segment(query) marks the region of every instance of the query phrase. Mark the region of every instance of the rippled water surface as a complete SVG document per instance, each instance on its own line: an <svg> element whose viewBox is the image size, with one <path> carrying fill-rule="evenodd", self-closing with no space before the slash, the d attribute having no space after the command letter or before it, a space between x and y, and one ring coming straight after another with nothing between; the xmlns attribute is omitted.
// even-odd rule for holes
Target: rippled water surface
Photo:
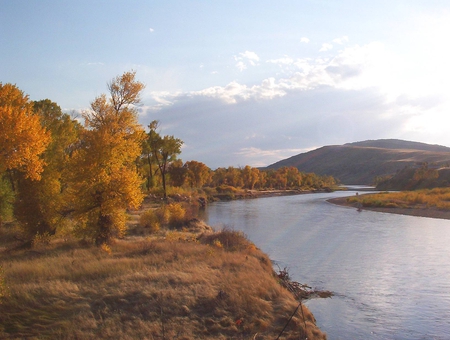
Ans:
<svg viewBox="0 0 450 340"><path fill-rule="evenodd" d="M271 257L281 268L288 267L293 279L314 287L333 291L336 295L330 299L316 299L306 302L315 316L320 328L325 331L330 339L450 339L450 221L364 211L360 213L353 209L336 206L326 202L328 198L353 195L354 191L327 194L311 194L214 203L207 208L206 215L207 222L213 226L227 226L244 231L253 242Z"/></svg>

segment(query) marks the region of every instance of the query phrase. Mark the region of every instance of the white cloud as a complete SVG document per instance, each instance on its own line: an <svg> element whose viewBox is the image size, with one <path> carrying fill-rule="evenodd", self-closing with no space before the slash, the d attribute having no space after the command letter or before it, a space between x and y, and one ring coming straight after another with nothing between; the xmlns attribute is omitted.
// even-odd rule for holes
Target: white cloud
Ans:
<svg viewBox="0 0 450 340"><path fill-rule="evenodd" d="M300 40L301 43L309 43L310 41L310 39L306 37L302 37Z"/></svg>
<svg viewBox="0 0 450 340"><path fill-rule="evenodd" d="M174 94L162 92L152 94L155 105L150 108L152 119L161 119L171 130L166 132L178 136L190 146L183 150L182 158L195 159L203 162L211 167L248 164L254 166L262 166L321 145L338 144L359 140L385 138L400 138L427 141L446 135L446 127L450 121L444 114L450 111L450 105L438 93L445 93L444 88L433 97L425 96L417 91L421 83L416 81L408 85L415 73L408 74L407 82L404 78L406 70L404 61L382 44L375 42L361 46L354 45L335 52L332 58L294 58L286 56L278 59L271 59L266 62L285 67L286 71L282 77L269 76L252 86L234 80L225 86L212 86L202 90ZM243 68L249 66L242 55L249 55L244 53L238 57Z"/></svg>
<svg viewBox="0 0 450 340"><path fill-rule="evenodd" d="M291 58L287 56L282 57L284 58L272 59L266 61L269 63L271 63L276 64L282 66L290 65L293 64L294 60Z"/></svg>
<svg viewBox="0 0 450 340"><path fill-rule="evenodd" d="M265 150L255 147L250 147L246 148L242 148L238 151L234 153L238 158L247 159L246 165L249 164L254 167L263 167L289 157L293 155L305 152L310 151L310 149L283 149L269 150Z"/></svg>
<svg viewBox="0 0 450 340"><path fill-rule="evenodd" d="M239 70L240 71L242 72L243 70L247 69L247 68L246 64L242 61L238 61L236 65L236 66Z"/></svg>
<svg viewBox="0 0 450 340"><path fill-rule="evenodd" d="M319 52L323 52L331 50L333 47L333 45L328 43L323 43L321 49L320 48Z"/></svg>
<svg viewBox="0 0 450 340"><path fill-rule="evenodd" d="M150 33L153 33L154 31L154 29L153 28L149 28Z"/></svg>
<svg viewBox="0 0 450 340"><path fill-rule="evenodd" d="M342 36L344 37L336 38L333 40L334 43L342 45L343 44L349 41L349 40L348 36Z"/></svg>
<svg viewBox="0 0 450 340"><path fill-rule="evenodd" d="M235 61L237 61L236 67L241 71L246 70L248 65L255 66L256 66L260 59L258 55L254 52L248 51L246 51L242 53L239 53L239 56L234 56Z"/></svg>
<svg viewBox="0 0 450 340"><path fill-rule="evenodd" d="M240 56L243 58L245 58L252 62L258 62L260 59L256 53L255 52L247 51L243 52L245 53L240 53Z"/></svg>

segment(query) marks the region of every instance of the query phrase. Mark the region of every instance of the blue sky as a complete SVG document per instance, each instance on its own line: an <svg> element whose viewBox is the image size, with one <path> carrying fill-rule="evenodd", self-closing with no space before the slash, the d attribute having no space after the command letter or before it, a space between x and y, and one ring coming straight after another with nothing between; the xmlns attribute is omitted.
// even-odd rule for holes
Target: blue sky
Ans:
<svg viewBox="0 0 450 340"><path fill-rule="evenodd" d="M67 112L79 112L86 109L95 97L107 91L106 83L125 71L136 70L138 79L146 84L139 119L144 126L154 119L161 121L161 133L173 135L185 141L181 159L202 161L212 168L223 166L264 166L293 155L326 145L382 138L396 138L450 146L449 120L450 108L450 5L448 1L383 0L377 1L293 1L170 1L124 1L0 0L0 82L15 84L34 100L49 99L57 103Z"/></svg>

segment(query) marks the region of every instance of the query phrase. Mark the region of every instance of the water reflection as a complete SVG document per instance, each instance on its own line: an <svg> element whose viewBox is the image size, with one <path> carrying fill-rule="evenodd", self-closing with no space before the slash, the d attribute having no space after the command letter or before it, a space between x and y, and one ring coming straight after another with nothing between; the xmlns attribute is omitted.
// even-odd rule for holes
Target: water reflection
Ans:
<svg viewBox="0 0 450 340"><path fill-rule="evenodd" d="M354 192L339 192L328 194L315 194L215 203L208 206L206 220L213 226L226 225L243 231L281 267L288 267L294 279L318 288L334 291L337 296L325 300L317 299L308 302L321 328L326 331L331 339L450 339L450 221L380 213L366 211L359 213L354 209L339 207L325 202L329 198L354 194Z"/></svg>

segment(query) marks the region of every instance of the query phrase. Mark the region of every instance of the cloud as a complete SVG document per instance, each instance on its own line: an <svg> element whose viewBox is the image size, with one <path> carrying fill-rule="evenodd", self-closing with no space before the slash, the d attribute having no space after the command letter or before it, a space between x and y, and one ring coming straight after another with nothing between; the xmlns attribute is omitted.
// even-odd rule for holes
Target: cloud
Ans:
<svg viewBox="0 0 450 340"><path fill-rule="evenodd" d="M321 49L320 48L319 52L323 52L331 50L333 47L333 45L328 43L323 43Z"/></svg>
<svg viewBox="0 0 450 340"><path fill-rule="evenodd" d="M262 149L254 147L250 147L246 148L243 148L234 153L239 157L244 157L249 160L253 167L263 167L268 165L267 162L270 158L271 164L289 157L296 154L307 152L312 150L314 148L308 149Z"/></svg>
<svg viewBox="0 0 450 340"><path fill-rule="evenodd" d="M154 29L153 28L149 28L149 32L152 33L154 32Z"/></svg>
<svg viewBox="0 0 450 340"><path fill-rule="evenodd" d="M240 53L240 57L248 59L251 62L258 62L259 60L259 58L256 53L248 51L243 52L245 53Z"/></svg>
<svg viewBox="0 0 450 340"><path fill-rule="evenodd" d="M289 65L293 64L294 60L291 58L287 56L282 57L284 58L272 59L266 61L269 63L271 63L276 64L282 66Z"/></svg>
<svg viewBox="0 0 450 340"><path fill-rule="evenodd" d="M382 44L374 42L363 46L354 45L337 52L332 58L297 58L285 57L266 61L278 65L289 65L289 73L281 77L268 77L252 86L234 80L225 86L213 86L197 91L173 93L160 92L151 94L155 104L144 109L139 119L146 125L155 118L162 122L163 133L175 135L183 140L186 145L181 156L184 161L194 159L203 162L212 168L231 165L238 166L242 165L263 166L321 145L341 144L358 140L385 138L400 138L427 141L419 136L431 138L430 130L441 136L445 135L445 124L439 123L439 116L450 109L442 97L408 95L402 87L397 87L403 82L396 71L401 65L401 60L396 59ZM420 126L427 126L426 130Z"/></svg>
<svg viewBox="0 0 450 340"><path fill-rule="evenodd" d="M310 41L310 39L306 37L302 37L300 40L301 43L309 43Z"/></svg>
<svg viewBox="0 0 450 340"><path fill-rule="evenodd" d="M341 45L349 41L349 40L348 36L342 36L344 37L336 38L332 41L337 44Z"/></svg>
<svg viewBox="0 0 450 340"><path fill-rule="evenodd" d="M247 68L246 64L242 61L238 61L238 64L237 62L236 66L239 70L240 71L242 72L243 70L247 69Z"/></svg>
<svg viewBox="0 0 450 340"><path fill-rule="evenodd" d="M237 61L236 67L241 71L246 70L248 65L252 66L256 66L260 59L256 53L250 51L246 51L242 53L239 53L239 56L234 56L235 61Z"/></svg>

